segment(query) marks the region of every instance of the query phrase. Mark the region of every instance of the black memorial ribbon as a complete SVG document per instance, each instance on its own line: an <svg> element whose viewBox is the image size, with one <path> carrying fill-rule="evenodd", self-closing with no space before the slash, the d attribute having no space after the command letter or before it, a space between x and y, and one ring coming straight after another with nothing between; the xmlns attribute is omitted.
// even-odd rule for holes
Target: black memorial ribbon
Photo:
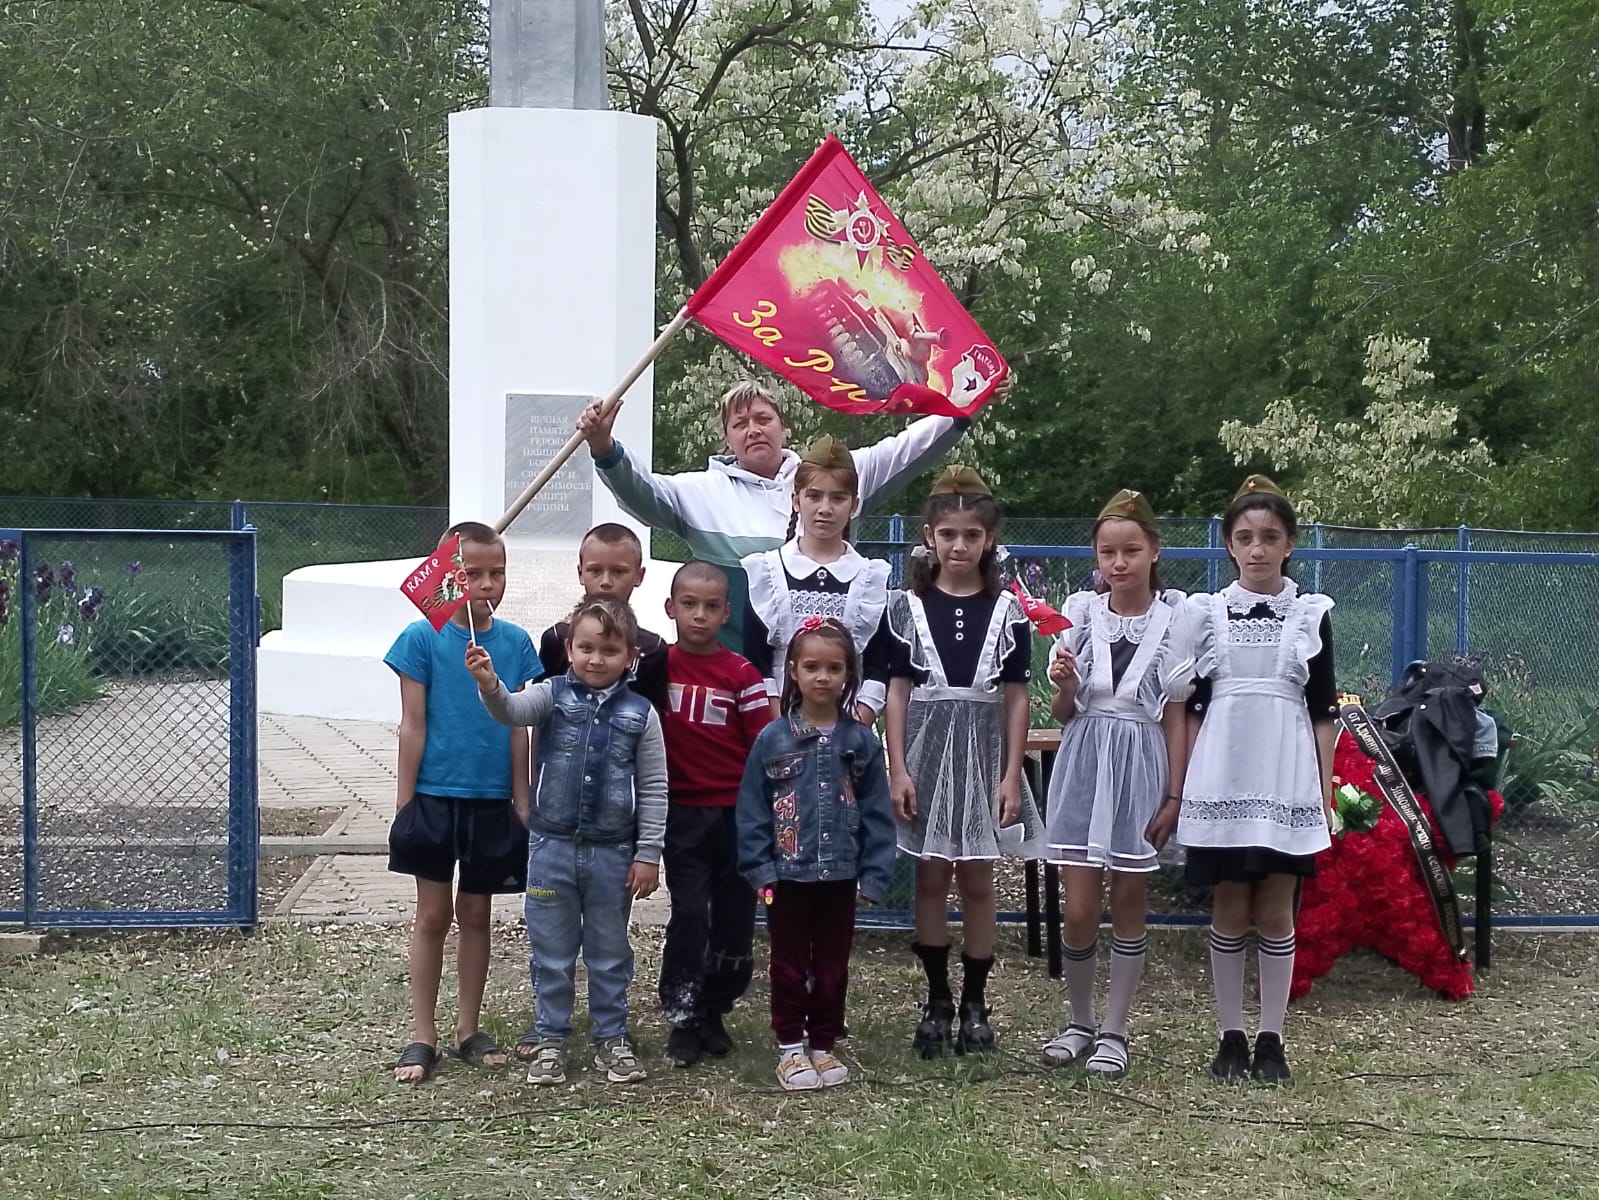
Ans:
<svg viewBox="0 0 1599 1200"><path fill-rule="evenodd" d="M1460 958L1466 957L1466 945L1459 905L1452 878L1443 861L1431 827L1408 781L1403 774L1376 724L1360 703L1340 705L1339 713L1342 723L1361 750L1375 762L1374 777L1387 802L1404 822L1440 925L1454 953Z"/></svg>

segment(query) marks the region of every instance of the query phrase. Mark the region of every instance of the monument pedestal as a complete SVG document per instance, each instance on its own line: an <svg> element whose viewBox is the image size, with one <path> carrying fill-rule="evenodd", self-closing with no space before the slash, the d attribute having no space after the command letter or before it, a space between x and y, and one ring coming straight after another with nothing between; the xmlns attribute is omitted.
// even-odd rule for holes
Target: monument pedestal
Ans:
<svg viewBox="0 0 1599 1200"><path fill-rule="evenodd" d="M614 387L654 340L656 127L652 120L632 114L594 110L484 108L450 117L450 519L493 522L569 436L581 407ZM306 567L285 577L283 629L266 634L259 651L259 706L267 712L398 721L398 686L381 660L398 632L419 615L398 589L415 560ZM649 570L633 604L644 627L669 634L662 607L674 564L649 562L649 531L624 515L594 473L587 448L581 448L507 531L507 593L500 612L535 636L580 598L575 556L582 533L596 523L619 520L638 531ZM617 437L648 459L652 443L651 375L646 373L631 390L617 422Z"/></svg>

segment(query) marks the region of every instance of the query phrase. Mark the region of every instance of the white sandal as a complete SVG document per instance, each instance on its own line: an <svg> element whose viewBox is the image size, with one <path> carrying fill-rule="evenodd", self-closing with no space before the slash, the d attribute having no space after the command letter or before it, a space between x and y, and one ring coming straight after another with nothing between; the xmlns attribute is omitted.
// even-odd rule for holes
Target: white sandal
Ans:
<svg viewBox="0 0 1599 1200"><path fill-rule="evenodd" d="M802 1091L817 1090L823 1086L822 1080L811 1060L803 1050L786 1052L780 1056L776 1070L776 1076L782 1088L787 1091Z"/></svg>
<svg viewBox="0 0 1599 1200"><path fill-rule="evenodd" d="M1072 1022L1059 1034L1043 1046L1042 1053L1045 1061L1051 1065L1065 1067L1079 1065L1094 1047L1096 1040L1096 1031L1089 1027Z"/></svg>
<svg viewBox="0 0 1599 1200"><path fill-rule="evenodd" d="M1129 1059L1127 1038L1113 1033L1100 1033L1094 1045L1093 1050L1085 1065L1088 1072L1107 1081L1120 1079L1127 1074Z"/></svg>

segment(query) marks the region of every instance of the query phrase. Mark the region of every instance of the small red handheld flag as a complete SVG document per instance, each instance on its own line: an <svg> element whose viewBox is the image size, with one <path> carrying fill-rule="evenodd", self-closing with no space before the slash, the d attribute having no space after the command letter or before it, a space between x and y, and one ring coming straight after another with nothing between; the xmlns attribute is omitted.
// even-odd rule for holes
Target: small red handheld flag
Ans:
<svg viewBox="0 0 1599 1200"><path fill-rule="evenodd" d="M762 363L829 408L856 414L892 411L969 417L994 396L1010 372L1003 357L939 276L836 137L829 137L686 305L688 314L725 342Z"/></svg>
<svg viewBox="0 0 1599 1200"><path fill-rule="evenodd" d="M1020 580L1015 580L1012 585L1012 589L1020 601L1024 614L1034 625L1038 635L1048 637L1061 633L1072 627L1072 622L1046 602L1028 594L1022 586Z"/></svg>
<svg viewBox="0 0 1599 1200"><path fill-rule="evenodd" d="M447 540L418 565L401 585L401 590L436 630L441 630L468 599L468 585L460 548L460 539L458 535Z"/></svg>

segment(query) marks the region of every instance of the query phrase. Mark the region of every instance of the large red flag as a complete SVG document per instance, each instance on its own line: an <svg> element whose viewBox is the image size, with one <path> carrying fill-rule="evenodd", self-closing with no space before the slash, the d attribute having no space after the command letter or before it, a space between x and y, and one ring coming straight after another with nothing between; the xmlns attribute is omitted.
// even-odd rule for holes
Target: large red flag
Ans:
<svg viewBox="0 0 1599 1200"><path fill-rule="evenodd" d="M457 535L447 540L417 566L401 586L401 590L437 631L441 630L468 598L468 583L460 549L460 539Z"/></svg>
<svg viewBox="0 0 1599 1200"><path fill-rule="evenodd" d="M969 417L992 397L1010 372L1007 363L916 246L836 137L829 137L686 305L691 316L724 341L762 363L829 408L865 415L885 410Z"/></svg>

